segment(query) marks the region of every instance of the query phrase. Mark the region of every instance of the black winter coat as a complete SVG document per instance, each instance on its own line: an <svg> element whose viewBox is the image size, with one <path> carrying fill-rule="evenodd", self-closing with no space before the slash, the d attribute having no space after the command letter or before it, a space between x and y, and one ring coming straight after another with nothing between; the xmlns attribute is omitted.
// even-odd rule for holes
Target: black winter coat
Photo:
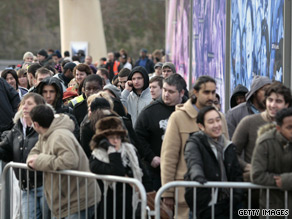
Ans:
<svg viewBox="0 0 292 219"><path fill-rule="evenodd" d="M0 111L0 134L6 130L10 130L13 126L13 122L12 120L14 116L17 111L20 100L18 92L6 82L6 80L2 78L0 78L0 100L1 104Z"/></svg>
<svg viewBox="0 0 292 219"><path fill-rule="evenodd" d="M152 160L156 156L160 156L161 147L163 139L167 125L168 120L170 116L175 110L175 106L167 106L163 101L161 97L157 100L156 100L144 108L139 115L137 119L136 124L135 130L138 138L141 143L142 149L141 157L147 162L147 166L152 173L157 175L160 179L160 166L154 169L151 165Z"/></svg>
<svg viewBox="0 0 292 219"><path fill-rule="evenodd" d="M0 143L0 159L6 162L10 162L10 161L22 163L26 163L26 160L30 151L35 145L38 140L38 133L32 128L27 129L26 136L25 138L22 132L23 128L22 124L19 119L18 121L11 130L7 132ZM22 189L27 188L27 173L25 170L21 170L21 185L20 183ZM34 172L30 170L29 175L29 189L34 188ZM42 186L42 173L37 171L37 187ZM18 169L14 169L15 173L17 179L20 180L20 175Z"/></svg>
<svg viewBox="0 0 292 219"><path fill-rule="evenodd" d="M87 114L88 112L87 100L85 98L84 100L76 104L73 109L73 114L76 118L79 126L80 126L83 120Z"/></svg>
<svg viewBox="0 0 292 219"><path fill-rule="evenodd" d="M205 178L208 181L221 181L221 175L220 166L218 161L208 141L206 134L200 131L195 133L191 135L186 144L184 153L187 166L187 172L185 176L185 180L190 181L197 181L201 177ZM237 157L236 152L236 148L234 144L230 143L229 145L225 146L224 151L224 161L225 170L228 181L237 182L242 182L242 173ZM211 200L211 189L207 188L197 188L197 218L207 218L211 215L209 215L211 207L208 205ZM217 201L217 204L215 204L215 214L221 214L221 216L225 214L229 215L229 197L225 200ZM187 187L185 197L187 202L191 210L193 209L193 189ZM234 206L237 206L241 200L242 196L242 189L233 189L234 195Z"/></svg>

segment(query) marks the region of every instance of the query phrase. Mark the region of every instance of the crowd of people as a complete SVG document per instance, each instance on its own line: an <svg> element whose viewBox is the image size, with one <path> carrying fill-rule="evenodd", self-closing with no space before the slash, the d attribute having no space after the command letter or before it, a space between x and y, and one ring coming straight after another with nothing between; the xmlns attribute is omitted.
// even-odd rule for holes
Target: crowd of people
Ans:
<svg viewBox="0 0 292 219"><path fill-rule="evenodd" d="M100 217L112 218L114 210L118 218L123 214L123 186L118 183L115 188L111 183L104 184L99 180L78 181L72 176L70 189L57 185L67 183L67 177L62 176L60 180L56 174L53 178L45 171L56 170L79 170L98 174L131 177L141 181L147 192L158 191L160 187L171 181L196 181L203 184L209 181L234 182L253 182L257 184L278 187L283 190L291 190L292 167L290 165L292 158L292 101L291 90L282 83L263 76L254 76L251 82L251 90L239 84L231 94L229 110L224 115L220 110L220 97L216 92L216 80L210 76L204 75L196 79L192 91L188 91L184 78L176 72L177 66L170 62L165 62L163 52L158 49L148 56L146 49L141 49L139 59L135 62L129 57L126 50L122 48L118 53L110 52L107 58L101 58L98 63L93 63L92 56L85 56L83 51L72 57L65 51L63 58L59 51L40 49L36 55L30 52L24 54L22 63L8 67L1 72L0 85L1 112L0 123L0 159L5 162L13 161L27 164L30 169L38 170L37 174L15 171L21 192L20 215L24 218L49 218L52 213L54 217L71 218L79 214L82 218L91 218L94 214ZM230 189L215 189L215 196L211 194L211 189L201 188L197 189L196 212L193 212L193 188L178 188L178 195L171 189L162 194L164 205L174 212L175 201L178 203L177 213L178 218L188 218L194 213L199 218L211 218L211 206L215 205L215 218L229 218ZM245 190L233 189L233 214L235 218L239 216L237 210L248 206ZM138 204L131 186L126 186L126 218L132 218L132 211L138 211ZM285 209L284 192L280 190L271 190L269 208L276 209ZM252 192L252 208L266 208L266 193ZM86 188L89 192L87 197L81 196L77 199L77 188L83 195ZM288 208L292 210L292 196L288 195ZM60 206L59 194L67 194L62 198ZM116 209L113 209L112 200L116 200Z"/></svg>

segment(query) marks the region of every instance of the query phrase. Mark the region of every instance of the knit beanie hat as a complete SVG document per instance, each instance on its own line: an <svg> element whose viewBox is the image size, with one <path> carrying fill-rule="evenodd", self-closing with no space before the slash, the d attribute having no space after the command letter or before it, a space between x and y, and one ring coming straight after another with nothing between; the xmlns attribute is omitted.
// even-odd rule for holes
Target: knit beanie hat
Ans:
<svg viewBox="0 0 292 219"><path fill-rule="evenodd" d="M48 56L48 54L46 50L44 49L40 49L42 50L39 50L37 54L44 56L47 58Z"/></svg>
<svg viewBox="0 0 292 219"><path fill-rule="evenodd" d="M170 68L173 72L174 73L176 73L176 69L174 64L170 62L167 62L163 64L162 69L164 69L166 67Z"/></svg>
<svg viewBox="0 0 292 219"><path fill-rule="evenodd" d="M163 65L163 63L161 62L157 62L154 67L155 70L157 67L162 67Z"/></svg>
<svg viewBox="0 0 292 219"><path fill-rule="evenodd" d="M110 109L110 105L108 101L104 98L96 98L91 102L90 106L91 112L92 112L98 109Z"/></svg>
<svg viewBox="0 0 292 219"><path fill-rule="evenodd" d="M73 70L76 65L76 64L72 62L67 62L69 63L66 63L63 69L64 69L64 71L65 73L67 69L70 69L73 73Z"/></svg>

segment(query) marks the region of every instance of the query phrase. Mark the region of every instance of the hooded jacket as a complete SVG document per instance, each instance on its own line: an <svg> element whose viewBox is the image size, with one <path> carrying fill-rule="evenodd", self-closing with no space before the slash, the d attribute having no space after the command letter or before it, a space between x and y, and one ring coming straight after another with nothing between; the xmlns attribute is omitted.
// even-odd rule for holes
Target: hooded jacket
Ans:
<svg viewBox="0 0 292 219"><path fill-rule="evenodd" d="M243 118L248 115L254 114L254 113L251 108L252 106L252 96L260 89L264 86L272 83L271 82L267 77L261 76L255 76L252 83L250 91L246 94L246 102L242 103L231 109L226 113L226 117L228 128L229 135L230 139L231 139L237 126L241 120Z"/></svg>
<svg viewBox="0 0 292 219"><path fill-rule="evenodd" d="M35 161L35 170L43 171L74 170L90 172L89 166L89 162L83 150L73 135L74 125L73 121L65 114L56 114L54 119L48 130L43 134L39 134L39 139L35 146L31 151L28 157L28 159L33 155L39 155ZM47 198L47 202L55 217L59 216L59 191L62 197L61 200L61 218L65 217L69 214L68 201L70 201L70 214L75 214L78 210L78 201L80 204L80 211L84 210L86 206L86 199L83 195L78 196L78 192L77 188L78 186L76 177L72 176L70 178L70 197L68 194L68 177L65 175L61 175L61 189L59 186L59 175L44 172L44 192ZM95 197L98 203L101 196L100 190L95 180L90 178L85 181L85 178L81 177L79 179L79 190L80 194L84 194L87 187L88 193L87 206L89 207L95 204ZM51 194L52 189L54 191L52 195ZM97 195L96 198L95 196L95 190ZM71 200L67 200L69 196Z"/></svg>
<svg viewBox="0 0 292 219"><path fill-rule="evenodd" d="M247 92L248 94L248 89L244 86L240 84L239 83L233 91L232 95L230 99L230 107L232 108L236 106L237 105L236 100L236 96L240 95L244 95L245 96Z"/></svg>
<svg viewBox="0 0 292 219"><path fill-rule="evenodd" d="M39 83L39 84L36 89L37 89L37 94L38 92L41 96L45 85L50 85L54 87L56 91L56 96L55 100L53 104L54 110L55 108L56 113L72 112L69 107L65 107L63 104L63 91L61 83L59 79L55 77L48 77Z"/></svg>
<svg viewBox="0 0 292 219"><path fill-rule="evenodd" d="M42 81L39 84L36 89L37 89L37 94L38 92L41 96L45 85L50 85L54 87L56 91L56 96L55 100L53 104L53 107L58 115L60 113L64 113L66 114L74 121L75 125L74 134L77 139L79 139L79 132L80 132L78 123L75 116L71 113L73 113L73 110L68 106L64 106L63 101L63 89L61 83L59 79L55 77L50 77L46 78Z"/></svg>
<svg viewBox="0 0 292 219"><path fill-rule="evenodd" d="M131 72L128 78L128 80L132 80L133 75L138 72L139 73L141 73L144 79L143 92L142 90L141 96L137 94L135 89L133 86L133 89L130 93L128 90L124 89L121 96L121 100L123 104L127 109L129 114L131 115L133 126L135 126L136 120L139 114L145 106L147 106L152 100L149 87L149 79L148 74L145 68L140 66L136 66Z"/></svg>
<svg viewBox="0 0 292 219"><path fill-rule="evenodd" d="M276 125L271 123L264 126L258 131L258 137L254 151L251 164L252 165L251 172L251 179L253 183L266 186L276 186L274 176L281 176L282 184L282 189L276 189L278 190L271 189L270 192L269 209L287 209L284 203L285 198L285 194L283 190L288 190L288 209L292 210L292 197L291 193L292 187L291 180L292 182L292 145L280 132L276 130ZM266 190L263 190L260 196L260 207L265 210L266 206Z"/></svg>

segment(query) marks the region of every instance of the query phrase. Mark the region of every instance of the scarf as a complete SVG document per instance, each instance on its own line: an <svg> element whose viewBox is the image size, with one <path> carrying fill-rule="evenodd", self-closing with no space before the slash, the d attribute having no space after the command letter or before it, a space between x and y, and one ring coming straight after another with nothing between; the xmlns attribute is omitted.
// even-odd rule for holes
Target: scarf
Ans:
<svg viewBox="0 0 292 219"><path fill-rule="evenodd" d="M223 136L221 135L218 139L217 141L207 135L208 140L209 144L215 146L217 153L217 160L219 164L221 175L221 180L222 182L226 182L228 181L225 168L224 161L224 152L225 140ZM222 188L220 193L219 191L219 198L218 196L219 201L226 198L227 197L229 197L229 191L227 188L223 188Z"/></svg>
<svg viewBox="0 0 292 219"><path fill-rule="evenodd" d="M121 157L122 161L124 167L128 166L132 169L135 180L136 179L142 182L142 178L143 174L142 170L139 165L138 158L135 149L133 145L129 143L123 142L121 145L120 150L116 152L121 153ZM95 148L92 153L93 156L97 159L103 162L108 163L109 163L109 159L107 151L103 150L105 149ZM137 208L139 200L139 196L137 192L136 191L133 195L132 201L132 205L135 210ZM105 191L106 193L109 185L111 189L114 189L113 184L113 182L106 182L105 185Z"/></svg>
<svg viewBox="0 0 292 219"><path fill-rule="evenodd" d="M132 169L135 180L136 179L142 182L142 179L143 173L139 165L138 158L134 147L132 144L123 142L125 143L122 143L119 151L116 151L120 153L121 153L121 157L122 161L124 167L128 166ZM105 163L109 163L109 158L107 152L103 149L97 148L93 150L92 155L99 160L105 162Z"/></svg>

